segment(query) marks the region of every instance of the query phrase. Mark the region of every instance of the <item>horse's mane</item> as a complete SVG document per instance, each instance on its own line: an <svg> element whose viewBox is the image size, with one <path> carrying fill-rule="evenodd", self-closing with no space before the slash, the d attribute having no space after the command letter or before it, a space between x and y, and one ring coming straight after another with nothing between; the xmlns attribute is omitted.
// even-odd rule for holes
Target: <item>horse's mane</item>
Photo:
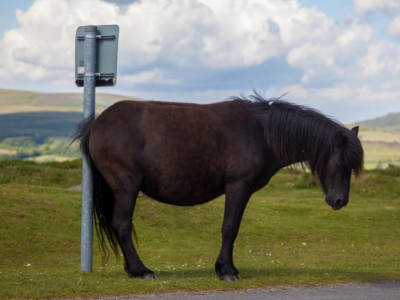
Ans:
<svg viewBox="0 0 400 300"><path fill-rule="evenodd" d="M347 129L340 123L332 118L326 116L314 109L284 101L279 98L265 99L256 92L254 94L248 97L243 96L230 99L249 101L251 109L254 113L263 114L265 117L265 137L268 144L274 154L282 163L291 162L306 162L310 168L312 173L321 175L325 168L334 149L338 134L343 136L345 141L344 162L346 168L354 170L357 177L363 172L363 150L360 141L354 133Z"/></svg>

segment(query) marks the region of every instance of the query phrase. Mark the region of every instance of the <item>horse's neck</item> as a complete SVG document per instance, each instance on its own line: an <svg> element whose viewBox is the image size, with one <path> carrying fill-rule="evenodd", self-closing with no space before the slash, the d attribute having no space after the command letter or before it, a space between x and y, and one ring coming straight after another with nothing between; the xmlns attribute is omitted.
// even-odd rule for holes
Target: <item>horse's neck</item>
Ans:
<svg viewBox="0 0 400 300"><path fill-rule="evenodd" d="M287 131L273 132L272 135L279 143L270 143L271 150L277 158L283 168L294 164L309 165L310 162L314 163L319 159L318 156L320 155L326 158L330 151L326 150L331 148L330 142L328 139L329 134L325 136L325 139L321 138L321 131L317 128L309 127L308 130L300 131L296 128L292 128L293 132ZM287 136L282 136L282 134L287 134ZM323 126L324 124L319 125Z"/></svg>

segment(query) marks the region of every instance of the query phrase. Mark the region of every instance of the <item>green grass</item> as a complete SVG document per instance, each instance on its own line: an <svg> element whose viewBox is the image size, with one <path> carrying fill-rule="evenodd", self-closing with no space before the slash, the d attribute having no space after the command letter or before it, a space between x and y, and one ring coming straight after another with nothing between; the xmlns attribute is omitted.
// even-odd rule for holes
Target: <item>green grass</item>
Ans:
<svg viewBox="0 0 400 300"><path fill-rule="evenodd" d="M284 171L275 176L269 185L253 196L245 213L235 250L235 262L243 279L237 283L227 283L219 281L214 272L214 263L219 251L223 208L223 197L204 205L193 207L176 207L162 204L145 197L139 198L134 218L139 240L138 251L146 265L155 271L158 281L147 281L128 278L122 268L123 261L112 258L103 267L96 243L94 249L94 272L90 274L80 273L80 192L68 189L80 183L80 161L38 164L31 162L5 161L0 163L0 299L124 295L178 291L225 290L280 286L296 286L400 279L400 226L399 169L369 172L352 186L351 200L348 206L339 211L334 211L325 204L319 188L307 183L311 178L292 171Z"/></svg>

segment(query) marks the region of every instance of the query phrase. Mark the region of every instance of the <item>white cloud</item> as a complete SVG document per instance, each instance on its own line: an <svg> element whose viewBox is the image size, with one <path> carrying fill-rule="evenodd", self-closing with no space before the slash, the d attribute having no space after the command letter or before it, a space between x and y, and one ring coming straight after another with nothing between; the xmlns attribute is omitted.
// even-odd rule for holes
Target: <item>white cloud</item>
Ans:
<svg viewBox="0 0 400 300"><path fill-rule="evenodd" d="M400 37L400 16L398 15L400 12L400 0L354 0L354 9L356 13L361 14L371 13L378 12L382 12L391 19L387 27L387 33L394 37Z"/></svg>
<svg viewBox="0 0 400 300"><path fill-rule="evenodd" d="M175 79L168 78L168 74L167 74L163 71L157 68L154 68L156 69L141 72L130 75L122 75L120 79L118 79L122 84L130 86L140 84L150 84L155 83L159 84L176 85L180 82L179 81Z"/></svg>
<svg viewBox="0 0 400 300"><path fill-rule="evenodd" d="M325 39L328 31L334 22L317 10L301 7L298 1L264 1L260 0L242 1L235 1L233 6L232 1L201 0L213 13L215 17L215 30L213 35L204 35L205 48L201 49L204 63L211 66L246 66L258 64L270 58L285 54L288 48L305 41Z"/></svg>
<svg viewBox="0 0 400 300"><path fill-rule="evenodd" d="M400 1L398 0L354 0L354 8L357 13L367 13L377 11L384 11L390 13L400 8Z"/></svg>
<svg viewBox="0 0 400 300"><path fill-rule="evenodd" d="M335 22L317 10L301 7L297 0L279 1L250 0L244 1L178 0L174 1L154 0L146 0L132 3L122 12L117 5L99 0L38 0L25 12L17 11L17 17L20 27L6 32L1 43L2 70L0 74L17 75L33 80L51 79L55 76L66 76L73 64L75 30L81 24L104 24L117 23L120 27L120 64L137 67L161 61L178 66L191 66L202 65L212 68L219 68L247 66L259 64L271 58L283 55L292 47L307 41L326 40Z"/></svg>
<svg viewBox="0 0 400 300"><path fill-rule="evenodd" d="M74 40L76 28L83 24L116 22L118 14L118 6L98 0L84 1L73 0L69 1L61 0L36 0L26 12L16 10L16 16L21 28L6 31L0 45L0 74L11 77L16 76L34 81L49 80L66 76L72 79L73 75L72 70L74 66ZM86 15L84 11L91 11L92 5L97 8L95 12Z"/></svg>
<svg viewBox="0 0 400 300"><path fill-rule="evenodd" d="M388 61L383 58L385 48L383 42L378 44L369 46L367 54L359 60L359 64L362 70L362 74L366 77L371 77L379 75L387 66Z"/></svg>
<svg viewBox="0 0 400 300"><path fill-rule="evenodd" d="M392 80L400 75L400 46L387 42L381 41L376 44L369 46L366 55L359 60L359 63L362 69L362 74L366 77L374 77L375 82L383 83Z"/></svg>
<svg viewBox="0 0 400 300"><path fill-rule="evenodd" d="M387 28L388 32L391 36L400 37L400 16L398 16L392 20L389 24Z"/></svg>
<svg viewBox="0 0 400 300"><path fill-rule="evenodd" d="M367 48L374 40L374 31L370 25L361 24L356 20L352 23L345 26L332 26L329 32L327 33L328 39L302 43L298 46L294 47L288 52L287 59L287 63L293 67L303 69L303 74L301 81L306 84L331 84L337 81L353 80L355 78L359 79L370 75L365 73L364 74L359 71L359 61L367 52Z"/></svg>
<svg viewBox="0 0 400 300"><path fill-rule="evenodd" d="M353 123L357 121L369 119L392 112L398 112L398 100L400 97L400 91L398 88L390 90L386 87L372 87L365 84L344 83L340 83L329 87L321 88L304 87L303 85L283 86L278 89L274 89L266 92L268 94L278 95L284 91L291 91L284 98L296 103L304 104L317 109L330 116L346 124Z"/></svg>
<svg viewBox="0 0 400 300"><path fill-rule="evenodd" d="M360 24L357 19L350 24L341 28L338 34L336 39L336 43L342 47L346 48L347 47L351 47L355 45L359 47L363 45L364 43L368 43L374 36L374 30L370 25L366 24Z"/></svg>
<svg viewBox="0 0 400 300"><path fill-rule="evenodd" d="M67 91L72 88L74 79L74 39L77 26L89 24L118 24L120 28L119 63L118 89L122 92L142 97L170 99L175 96L180 102L185 97L203 102L225 98L235 93L250 91L256 86L234 86L240 81L241 72L256 70L261 77L269 78L275 74L292 79L273 88L266 86L267 95L277 96L292 90L290 96L315 103L339 103L344 106L350 97L354 101L390 101L389 97L396 97L400 89L393 79L400 74L400 47L391 42L382 42L366 18L356 17L345 23L338 23L316 8L304 8L298 0L145 0L131 2L123 1L123 7L113 3L118 1L86 0L36 0L27 11L17 11L17 17L20 27L5 32L0 43L0 77L3 85L25 82L20 88L51 85ZM400 1L386 0L355 1L355 12L362 13L400 9ZM400 22L397 17L388 27L389 34L400 37ZM235 75L235 79L224 81L231 83L225 87L220 76ZM161 89L149 92L152 86ZM281 69L288 73L283 75ZM195 84L201 81L202 86Z"/></svg>

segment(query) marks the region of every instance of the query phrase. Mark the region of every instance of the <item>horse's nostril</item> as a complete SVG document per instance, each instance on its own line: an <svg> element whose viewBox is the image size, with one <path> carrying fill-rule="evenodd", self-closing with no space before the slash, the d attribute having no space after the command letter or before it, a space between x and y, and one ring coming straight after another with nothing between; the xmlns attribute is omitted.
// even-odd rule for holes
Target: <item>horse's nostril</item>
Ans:
<svg viewBox="0 0 400 300"><path fill-rule="evenodd" d="M342 200L341 199L337 199L335 202L335 207L338 208L342 206Z"/></svg>

